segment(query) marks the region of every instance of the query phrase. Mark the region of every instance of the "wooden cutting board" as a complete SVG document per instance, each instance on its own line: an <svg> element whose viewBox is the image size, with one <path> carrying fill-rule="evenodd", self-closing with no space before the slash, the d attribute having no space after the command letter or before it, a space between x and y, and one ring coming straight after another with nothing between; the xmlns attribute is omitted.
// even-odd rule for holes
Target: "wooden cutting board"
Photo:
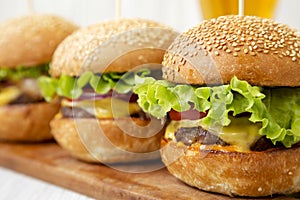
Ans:
<svg viewBox="0 0 300 200"><path fill-rule="evenodd" d="M129 165L112 166L115 168L127 171L145 171L145 166L150 166L150 169L157 168L157 170L148 172L138 173L133 173L123 172L104 165L88 164L77 160L70 157L68 153L60 148L57 144L53 143L33 144L14 144L0 143L0 165L2 166L54 184L64 187L97 199L128 199L133 200L137 199L142 200L167 199L182 199L186 200L190 199L213 200L228 200L233 198L221 195L204 192L188 186L171 176L165 168L161 168L162 162L156 161L145 163L137 163ZM286 197L279 196L271 198L261 198L264 199L287 199L285 200L298 199L295 197ZM242 198L235 198L233 199L237 200Z"/></svg>

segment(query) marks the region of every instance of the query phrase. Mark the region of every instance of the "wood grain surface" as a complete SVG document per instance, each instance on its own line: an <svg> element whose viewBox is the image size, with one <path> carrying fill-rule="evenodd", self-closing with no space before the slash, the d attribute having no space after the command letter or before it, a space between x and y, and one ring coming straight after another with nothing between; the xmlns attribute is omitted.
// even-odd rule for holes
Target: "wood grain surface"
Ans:
<svg viewBox="0 0 300 200"><path fill-rule="evenodd" d="M188 186L178 180L169 174L160 161L136 163L129 165L120 165L110 166L91 164L85 163L72 158L67 152L63 150L55 143L29 144L0 143L0 165L5 167L54 184L64 187L97 199L128 199L133 200L137 199L141 200L164 199L178 199L225 200L233 199L236 200L243 198L232 198L225 196L204 192ZM297 196L291 197L275 196L277 197L261 198L262 199L284 199L286 200L297 199ZM147 171L147 167L150 172L137 173L143 171ZM151 169L157 169L152 172Z"/></svg>

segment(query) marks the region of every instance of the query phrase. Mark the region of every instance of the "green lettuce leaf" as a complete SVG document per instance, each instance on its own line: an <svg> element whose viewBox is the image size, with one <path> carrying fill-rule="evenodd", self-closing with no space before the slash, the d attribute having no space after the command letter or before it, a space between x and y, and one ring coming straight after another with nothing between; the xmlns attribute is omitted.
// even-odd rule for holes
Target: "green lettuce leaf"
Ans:
<svg viewBox="0 0 300 200"><path fill-rule="evenodd" d="M131 91L135 84L135 76L143 77L148 75L152 72L147 69L142 69L135 72L121 73L112 72L103 74L95 74L91 72L86 72L79 76L81 77L74 77L66 75L61 75L58 79L54 78L43 76L38 79L38 83L41 90L42 94L47 101L51 101L56 95L72 99L77 99L82 95L84 86L90 85L96 93L101 94L106 94L112 90L114 90L119 93L123 94L127 93Z"/></svg>
<svg viewBox="0 0 300 200"><path fill-rule="evenodd" d="M30 67L18 66L17 68L9 69L11 68L2 67L0 70L0 81L9 80L16 81L25 78L37 78L41 76L42 75L48 75L49 65L48 63L40 65L34 67Z"/></svg>
<svg viewBox="0 0 300 200"><path fill-rule="evenodd" d="M138 102L141 108L146 112L158 118L164 117L172 109L181 112L191 109L193 107L200 112L206 112L207 116L201 119L201 123L207 127L217 127L228 126L231 122L229 114L235 116L244 113L250 114L249 121L256 123L261 123L262 127L259 131L259 135L264 135L274 143L281 142L284 146L289 147L300 141L300 88L287 88L269 89L253 86L245 81L241 81L233 77L230 84L226 85L211 87L196 87L189 85L178 85L172 84L166 81L156 81L152 78L143 78L136 76L136 85L133 90L139 97Z"/></svg>
<svg viewBox="0 0 300 200"><path fill-rule="evenodd" d="M300 88L276 88L272 89L265 89L263 92L267 95L263 102L266 108L267 117L272 118L260 132L267 132L270 139L274 142L276 142L276 139L279 138L283 140L283 144L288 147L300 141L300 102L299 98L300 96Z"/></svg>
<svg viewBox="0 0 300 200"><path fill-rule="evenodd" d="M43 76L38 79L40 89L41 88L48 88L40 91L44 97L46 101L51 101L53 96L55 96L57 87L58 85L58 81L57 79L53 79L49 77L45 76Z"/></svg>

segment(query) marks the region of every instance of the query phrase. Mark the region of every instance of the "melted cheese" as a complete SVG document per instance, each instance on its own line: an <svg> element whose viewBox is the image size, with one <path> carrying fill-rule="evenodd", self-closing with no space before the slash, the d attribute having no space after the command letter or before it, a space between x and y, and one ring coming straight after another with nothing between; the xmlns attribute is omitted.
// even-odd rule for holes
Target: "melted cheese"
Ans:
<svg viewBox="0 0 300 200"><path fill-rule="evenodd" d="M233 118L231 119L231 123L228 127L223 127L222 132L220 132L218 136L224 141L232 145L238 146L237 147L240 152L241 151L249 151L252 144L253 144L262 136L260 135L259 134L259 129L261 128L261 124L259 123L251 123L246 117L242 117L240 118Z"/></svg>
<svg viewBox="0 0 300 200"><path fill-rule="evenodd" d="M71 101L63 100L62 102L62 106L67 107L73 107L80 108L93 115L97 117L98 118L117 118L130 116L130 115L141 111L141 109L138 105L137 103L129 103L129 102L118 99L112 98L104 98L106 99L96 100L89 100L75 101Z"/></svg>
<svg viewBox="0 0 300 200"><path fill-rule="evenodd" d="M253 144L262 136L258 134L261 127L261 123L252 123L245 117L240 118L231 118L231 123L228 127L224 127L217 131L217 136L227 143L234 147L237 151L244 152L249 151L252 144ZM176 130L182 127L196 127L201 126L201 120L183 120L179 121L171 121L169 125L167 126L165 134L165 139L170 139L176 142L175 134ZM213 131L210 132L213 133Z"/></svg>
<svg viewBox="0 0 300 200"><path fill-rule="evenodd" d="M21 91L17 88L19 87L13 86L8 86L10 87L6 87L0 90L0 106L1 106L5 105L14 100L21 94Z"/></svg>

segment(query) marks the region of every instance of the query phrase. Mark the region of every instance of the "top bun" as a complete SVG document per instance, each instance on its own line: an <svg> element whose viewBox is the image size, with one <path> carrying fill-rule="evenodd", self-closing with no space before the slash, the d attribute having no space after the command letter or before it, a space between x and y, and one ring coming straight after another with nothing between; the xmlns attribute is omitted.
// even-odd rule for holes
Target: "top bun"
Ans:
<svg viewBox="0 0 300 200"><path fill-rule="evenodd" d="M222 16L218 18L205 21L199 25L181 34L168 49L164 57L163 66L163 75L165 79L174 82L204 85L205 84L228 84L233 76L246 81L253 85L264 86L300 86L300 42L298 33L286 25L280 24L271 20L253 16L241 16L231 15L229 16Z"/></svg>
<svg viewBox="0 0 300 200"><path fill-rule="evenodd" d="M154 21L142 19L120 19L106 21L83 28L66 38L59 46L55 52L53 58L50 68L50 73L53 77L57 77L62 74L66 74L72 76L77 76L86 71L91 71L95 73L100 73L112 71L119 72L125 72L137 66L145 64L154 63L158 64L162 62L163 55L167 47L168 47L178 34L170 28Z"/></svg>
<svg viewBox="0 0 300 200"><path fill-rule="evenodd" d="M76 25L58 16L45 14L38 14L34 15L28 15L12 19L1 24L0 25L0 67L16 68L17 66L30 67L49 62L51 60L53 53L60 42L71 33L78 28Z"/></svg>

